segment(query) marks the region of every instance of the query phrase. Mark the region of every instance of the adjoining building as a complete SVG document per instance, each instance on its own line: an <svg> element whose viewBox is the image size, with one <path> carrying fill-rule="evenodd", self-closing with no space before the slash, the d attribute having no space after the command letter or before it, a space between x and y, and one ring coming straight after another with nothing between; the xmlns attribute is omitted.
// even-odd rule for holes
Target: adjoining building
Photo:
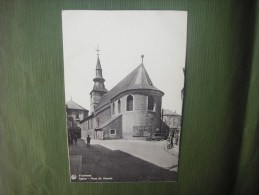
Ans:
<svg viewBox="0 0 259 195"><path fill-rule="evenodd" d="M172 133L179 133L181 129L181 115L179 115L176 111L174 112L170 110L166 109L163 109L163 115L162 119L163 117L163 121L169 128L169 134Z"/></svg>
<svg viewBox="0 0 259 195"><path fill-rule="evenodd" d="M66 102L66 106L67 112L68 117L73 117L74 121L78 124L79 124L81 120L82 120L88 116L89 111L78 104L76 103L71 99L70 101Z"/></svg>
<svg viewBox="0 0 259 195"><path fill-rule="evenodd" d="M161 131L161 108L163 92L154 86L143 64L143 60L144 56L142 54L142 63L136 68L114 87L109 91L106 89L104 84L105 80L102 75L102 71L99 54L97 55L96 74L94 80L94 86L90 94L91 106L90 115L80 122L80 126L82 130L82 137L89 135L93 138L98 139L127 139L144 138L148 136L153 132Z"/></svg>

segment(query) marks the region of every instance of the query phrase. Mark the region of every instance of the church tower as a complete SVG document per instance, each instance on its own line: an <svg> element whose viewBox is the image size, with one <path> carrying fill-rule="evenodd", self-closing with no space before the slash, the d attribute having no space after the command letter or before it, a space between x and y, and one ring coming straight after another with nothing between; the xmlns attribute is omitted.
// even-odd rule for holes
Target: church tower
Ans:
<svg viewBox="0 0 259 195"><path fill-rule="evenodd" d="M90 109L91 115L94 112L102 96L108 91L105 87L104 83L105 79L102 76L102 70L100 61L99 56L99 51L100 51L97 47L97 58L96 71L96 75L94 79L93 78L94 84L93 90L90 93Z"/></svg>

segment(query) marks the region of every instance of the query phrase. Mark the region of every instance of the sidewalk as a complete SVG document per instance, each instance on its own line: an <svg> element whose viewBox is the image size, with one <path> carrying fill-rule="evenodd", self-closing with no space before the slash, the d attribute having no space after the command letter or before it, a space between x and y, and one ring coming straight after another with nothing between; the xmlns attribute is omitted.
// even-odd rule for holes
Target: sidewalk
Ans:
<svg viewBox="0 0 259 195"><path fill-rule="evenodd" d="M178 158L176 159L179 159L179 146L180 142L179 141L177 145L174 144L174 145L172 148L168 149L166 144L164 147L164 150L174 156ZM178 171L178 165L179 161L177 164L177 165L171 167L170 170L171 171Z"/></svg>
<svg viewBox="0 0 259 195"><path fill-rule="evenodd" d="M172 148L168 149L167 146L164 146L164 149L168 152L175 156L179 157L179 142L178 145L174 145Z"/></svg>

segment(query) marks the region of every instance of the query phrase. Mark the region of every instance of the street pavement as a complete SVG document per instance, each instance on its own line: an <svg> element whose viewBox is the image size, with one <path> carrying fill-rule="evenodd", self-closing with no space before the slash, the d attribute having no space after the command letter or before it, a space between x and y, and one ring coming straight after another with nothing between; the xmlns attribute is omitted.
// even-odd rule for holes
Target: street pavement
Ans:
<svg viewBox="0 0 259 195"><path fill-rule="evenodd" d="M141 182L150 181L175 181L177 176L177 170L178 156L175 151L174 154L164 148L166 143L162 141L154 141L150 142L138 140L95 140L91 139L91 147L87 147L84 140L78 140L77 145L69 145L70 167L71 175L79 175L81 174L87 176L87 181L94 182L128 182L143 181Z"/></svg>
<svg viewBox="0 0 259 195"><path fill-rule="evenodd" d="M157 141L135 140L96 140L92 139L92 144L96 144L101 145L112 150L119 150L125 152L134 156L141 159L156 165L162 168L173 170L176 170L178 163L178 155L179 147L177 146L173 147L173 148L168 150L166 146L167 146L166 140L162 141Z"/></svg>

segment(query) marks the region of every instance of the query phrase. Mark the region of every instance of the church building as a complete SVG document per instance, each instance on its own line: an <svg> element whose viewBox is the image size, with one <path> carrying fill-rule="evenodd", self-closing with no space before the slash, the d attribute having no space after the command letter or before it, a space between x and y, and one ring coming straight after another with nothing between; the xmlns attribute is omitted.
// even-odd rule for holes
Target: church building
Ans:
<svg viewBox="0 0 259 195"><path fill-rule="evenodd" d="M143 64L143 60L144 56L142 54L142 63L137 67L115 86L109 92L105 87L105 80L102 75L102 70L98 52L97 56L96 73L94 80L94 86L90 94L90 115L81 121L79 125L82 130L82 137L86 138L89 134L91 138L98 139L139 139L147 137L153 132L157 132L161 131L161 108L163 92L154 86Z"/></svg>

